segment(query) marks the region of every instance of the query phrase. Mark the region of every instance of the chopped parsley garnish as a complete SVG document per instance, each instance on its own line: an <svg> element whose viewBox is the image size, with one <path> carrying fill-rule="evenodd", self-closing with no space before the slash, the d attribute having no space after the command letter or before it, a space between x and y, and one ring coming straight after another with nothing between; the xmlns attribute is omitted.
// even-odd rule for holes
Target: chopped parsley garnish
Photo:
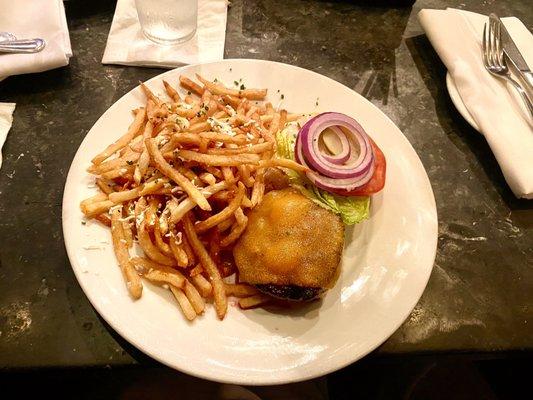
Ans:
<svg viewBox="0 0 533 400"><path fill-rule="evenodd" d="M235 86L238 86L239 85L238 81L235 80L234 83Z"/></svg>
<svg viewBox="0 0 533 400"><path fill-rule="evenodd" d="M285 96L283 95L285 94L281 94L281 99L283 100Z"/></svg>
<svg viewBox="0 0 533 400"><path fill-rule="evenodd" d="M86 225L86 221L81 221L82 226L83 225Z"/></svg>
<svg viewBox="0 0 533 400"><path fill-rule="evenodd" d="M245 89L245 85L243 84L241 84L240 87L241 90L244 90Z"/></svg>
<svg viewBox="0 0 533 400"><path fill-rule="evenodd" d="M133 165L133 161L129 160L126 161L128 165Z"/></svg>

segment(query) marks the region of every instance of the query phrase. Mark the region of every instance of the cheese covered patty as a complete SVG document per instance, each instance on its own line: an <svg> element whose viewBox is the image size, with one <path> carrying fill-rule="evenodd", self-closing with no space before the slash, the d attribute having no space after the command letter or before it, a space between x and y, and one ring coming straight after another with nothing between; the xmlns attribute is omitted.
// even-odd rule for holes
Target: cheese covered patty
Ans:
<svg viewBox="0 0 533 400"><path fill-rule="evenodd" d="M266 194L261 204L250 213L247 227L233 251L240 281L256 285L261 289L265 285L269 285L269 292L272 292L272 285L324 289L330 288L334 283L342 252L344 236L344 226L338 216L317 205L295 189L274 190Z"/></svg>

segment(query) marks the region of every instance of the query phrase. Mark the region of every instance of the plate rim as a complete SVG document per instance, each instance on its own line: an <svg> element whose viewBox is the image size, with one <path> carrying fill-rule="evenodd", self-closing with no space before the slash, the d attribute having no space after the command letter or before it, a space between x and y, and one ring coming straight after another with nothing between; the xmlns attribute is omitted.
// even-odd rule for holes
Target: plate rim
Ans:
<svg viewBox="0 0 533 400"><path fill-rule="evenodd" d="M391 337L406 320L416 306L425 291L433 269L437 253L438 235L438 213L433 189L426 170L418 154L402 131L384 112L355 90L327 76L305 68L281 62L260 59L232 58L216 61L191 64L172 69L156 75L149 79L145 83L163 79L168 75L191 68L214 64L229 64L233 62L260 63L272 63L300 70L316 75L332 84L347 89L377 110L383 118L395 126L401 134L401 140L405 141L416 156L415 161L423 170L423 180L430 192L430 204L433 212L432 219L434 233L432 243L427 244L432 249L431 256L432 261L431 268L426 269L426 276L422 280L421 291L413 298L412 302L395 325L390 334L354 357L349 358L344 362L325 366L313 373L300 376L278 379L277 374L269 376L265 375L261 380L248 379L244 378L239 380L219 378L213 374L210 374L209 369L198 371L194 369L189 369L184 365L177 366L155 354L141 345L137 340L125 334L123 329L115 324L106 314L97 301L93 301L89 293L87 280L82 279L81 273L73 266L72 260L75 259L73 239L65 235L67 223L65 213L68 201L69 183L74 172L72 167L84 143L88 138L89 134L93 128L127 96L139 88L136 86L117 99L93 124L78 147L71 163L65 182L62 203L62 227L64 243L70 265L79 284L88 300L101 317L108 323L110 327L124 339L138 350L159 362L173 369L195 377L222 383L250 385L251 386L285 384L299 382L316 378L332 373L356 362L370 353L380 346Z"/></svg>

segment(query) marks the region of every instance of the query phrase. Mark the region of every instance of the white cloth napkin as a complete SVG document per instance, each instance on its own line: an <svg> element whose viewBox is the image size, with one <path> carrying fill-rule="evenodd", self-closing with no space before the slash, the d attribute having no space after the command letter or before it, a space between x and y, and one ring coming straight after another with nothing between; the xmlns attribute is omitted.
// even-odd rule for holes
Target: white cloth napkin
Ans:
<svg viewBox="0 0 533 400"><path fill-rule="evenodd" d="M134 0L118 0L102 62L106 64L116 64L140 66L154 66L171 68L179 65L215 61L223 59L227 13L227 0L198 0L198 22L197 31L194 37L185 43L171 46L166 46L155 44L143 35L138 18Z"/></svg>
<svg viewBox="0 0 533 400"><path fill-rule="evenodd" d="M39 72L68 65L72 53L64 7L62 0L0 0L0 30L11 33L19 39L43 38L46 42L46 46L41 52L32 54L0 54L0 80L8 76L20 74Z"/></svg>
<svg viewBox="0 0 533 400"><path fill-rule="evenodd" d="M0 167L1 169L3 159L2 158L2 153L1 151L7 137L7 135L11 127L13 119L12 117L15 107L15 103L0 103Z"/></svg>
<svg viewBox="0 0 533 400"><path fill-rule="evenodd" d="M533 128L530 124L518 98L512 94L504 82L488 73L483 66L481 51L482 34L484 23L489 20L487 16L455 9L439 10L423 9L417 16L429 39L454 80L461 99L488 142L500 166L508 184L516 196L531 199L533 198ZM529 65L533 68L533 36L517 18L503 18L504 23Z"/></svg>

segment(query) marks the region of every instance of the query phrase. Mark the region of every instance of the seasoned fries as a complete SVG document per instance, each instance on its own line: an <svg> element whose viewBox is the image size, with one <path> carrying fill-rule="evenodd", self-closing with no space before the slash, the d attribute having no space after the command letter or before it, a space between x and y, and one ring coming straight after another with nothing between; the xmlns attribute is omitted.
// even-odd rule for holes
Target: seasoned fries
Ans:
<svg viewBox="0 0 533 400"><path fill-rule="evenodd" d="M204 313L207 303L213 302L217 317L222 320L227 312L228 296L239 297L239 305L243 310L266 304L272 299L248 284L224 282L224 277L236 270L221 259L220 253L229 254L247 226L249 212L262 201L265 191L265 170L282 168L305 172L306 168L292 160L276 158L276 132L301 116L274 109L271 103L262 103L267 94L267 89L229 88L217 80L211 81L197 74L198 83L188 77L180 76L179 82L162 82L160 91L139 83L147 102L133 111L133 122L122 136L94 157L87 171L94 175L98 193L79 204L85 218L94 219L111 228L114 251L131 297L137 300L143 294L142 278L171 290L186 320L191 321ZM141 249L144 256L133 256L133 247Z"/></svg>

